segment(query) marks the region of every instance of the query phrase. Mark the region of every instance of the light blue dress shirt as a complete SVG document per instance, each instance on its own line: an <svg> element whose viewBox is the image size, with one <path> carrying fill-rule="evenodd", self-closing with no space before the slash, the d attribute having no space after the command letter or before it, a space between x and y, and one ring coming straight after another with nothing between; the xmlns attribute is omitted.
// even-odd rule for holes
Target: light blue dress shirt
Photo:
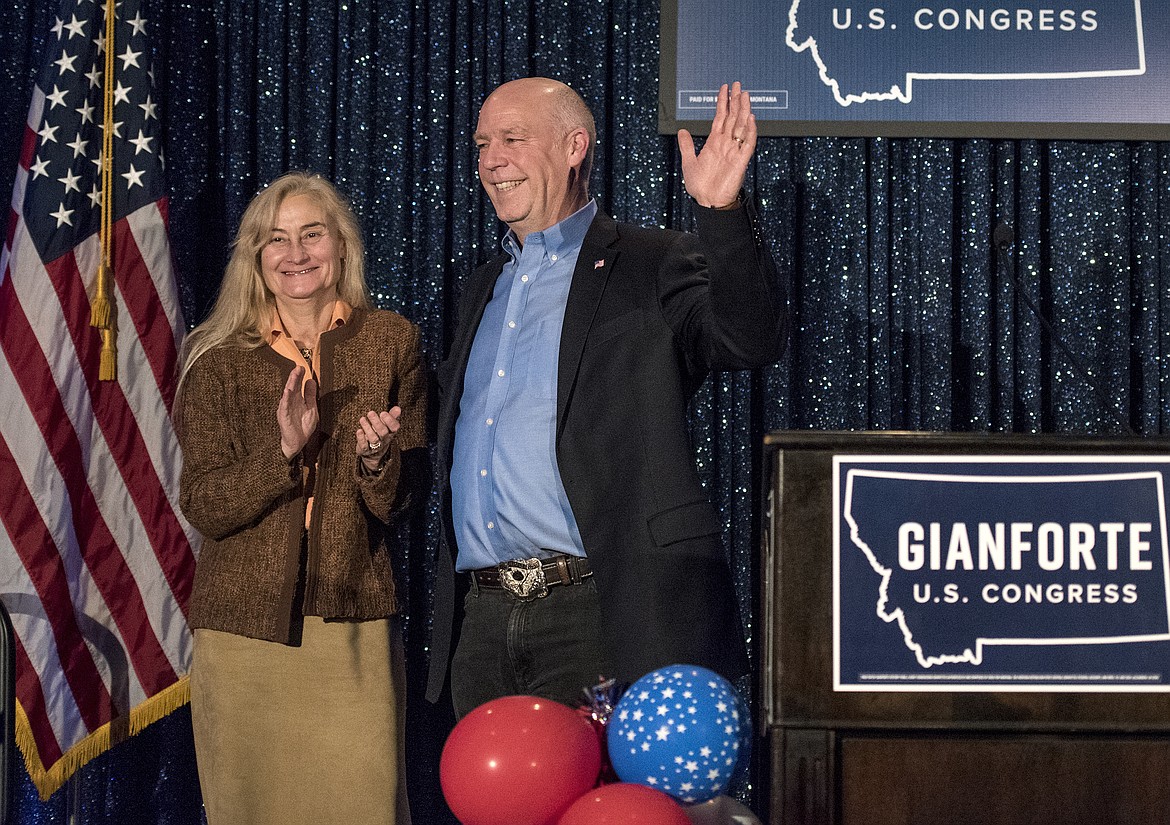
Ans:
<svg viewBox="0 0 1170 825"><path fill-rule="evenodd" d="M511 559L548 555L549 551L585 556L583 543L559 474L555 448L558 364L562 324L572 276L586 231L598 210L594 200L546 231L528 234L522 247L510 230L501 243L510 258L498 278L474 339L466 371L456 426L451 478L453 517L458 547L457 570L484 569Z"/></svg>

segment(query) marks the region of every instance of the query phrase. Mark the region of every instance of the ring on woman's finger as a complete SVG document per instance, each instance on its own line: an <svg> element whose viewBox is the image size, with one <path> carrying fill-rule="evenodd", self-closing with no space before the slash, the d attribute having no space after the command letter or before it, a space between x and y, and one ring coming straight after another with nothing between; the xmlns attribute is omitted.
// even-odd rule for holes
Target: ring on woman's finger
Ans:
<svg viewBox="0 0 1170 825"><path fill-rule="evenodd" d="M369 451L375 451L381 448L382 444L379 438L369 443Z"/></svg>

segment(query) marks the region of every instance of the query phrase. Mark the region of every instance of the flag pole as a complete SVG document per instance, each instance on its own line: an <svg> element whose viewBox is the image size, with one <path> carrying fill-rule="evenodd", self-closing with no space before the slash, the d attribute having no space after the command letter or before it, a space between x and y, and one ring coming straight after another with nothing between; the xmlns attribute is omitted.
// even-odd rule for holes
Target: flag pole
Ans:
<svg viewBox="0 0 1170 825"><path fill-rule="evenodd" d="M102 340L99 368L99 381L117 380L116 315L113 309L113 286L111 282L113 270L113 181L114 93L114 64L115 0L107 0L105 12L105 52L103 98L103 140L101 154L101 193L100 257L91 312L91 326L101 331Z"/></svg>

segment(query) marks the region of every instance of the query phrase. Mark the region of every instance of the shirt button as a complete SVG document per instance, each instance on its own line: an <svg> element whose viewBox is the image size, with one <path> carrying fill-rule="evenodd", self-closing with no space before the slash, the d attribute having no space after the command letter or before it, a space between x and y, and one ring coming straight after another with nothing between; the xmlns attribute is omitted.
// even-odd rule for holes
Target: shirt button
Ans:
<svg viewBox="0 0 1170 825"><path fill-rule="evenodd" d="M494 419L490 417L486 419L486 426L490 426L494 423Z"/></svg>
<svg viewBox="0 0 1170 825"><path fill-rule="evenodd" d="M509 328L510 328L514 329L516 326L516 322L514 321L509 321L508 324Z"/></svg>
<svg viewBox="0 0 1170 825"><path fill-rule="evenodd" d="M551 261L556 262L558 258L558 256L556 255L552 255L551 257Z"/></svg>
<svg viewBox="0 0 1170 825"><path fill-rule="evenodd" d="M527 283L529 279L528 275L522 275L520 280L524 283Z"/></svg>
<svg viewBox="0 0 1170 825"><path fill-rule="evenodd" d="M494 522L489 521L487 524L487 528L490 529L494 529Z"/></svg>
<svg viewBox="0 0 1170 825"><path fill-rule="evenodd" d="M486 477L487 473L487 469L481 469L480 472L481 477Z"/></svg>
<svg viewBox="0 0 1170 825"><path fill-rule="evenodd" d="M505 371L501 369L499 369L497 375L500 377L504 377L505 373Z"/></svg>

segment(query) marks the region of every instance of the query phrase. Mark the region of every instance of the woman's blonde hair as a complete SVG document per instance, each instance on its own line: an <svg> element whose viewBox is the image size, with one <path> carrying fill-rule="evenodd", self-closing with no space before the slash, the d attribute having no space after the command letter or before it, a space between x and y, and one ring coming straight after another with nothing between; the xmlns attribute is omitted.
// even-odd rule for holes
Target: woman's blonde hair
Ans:
<svg viewBox="0 0 1170 825"><path fill-rule="evenodd" d="M364 272L364 249L359 226L350 205L332 183L316 174L294 171L277 178L254 197L243 214L215 304L205 320L188 335L184 344L179 377L180 388L190 368L205 352L221 347L256 348L266 344L265 327L270 322L275 300L264 281L260 261L261 252L271 236L281 206L288 197L308 196L325 212L329 231L336 234L342 270L337 285L339 298L354 307L368 307L369 301Z"/></svg>

